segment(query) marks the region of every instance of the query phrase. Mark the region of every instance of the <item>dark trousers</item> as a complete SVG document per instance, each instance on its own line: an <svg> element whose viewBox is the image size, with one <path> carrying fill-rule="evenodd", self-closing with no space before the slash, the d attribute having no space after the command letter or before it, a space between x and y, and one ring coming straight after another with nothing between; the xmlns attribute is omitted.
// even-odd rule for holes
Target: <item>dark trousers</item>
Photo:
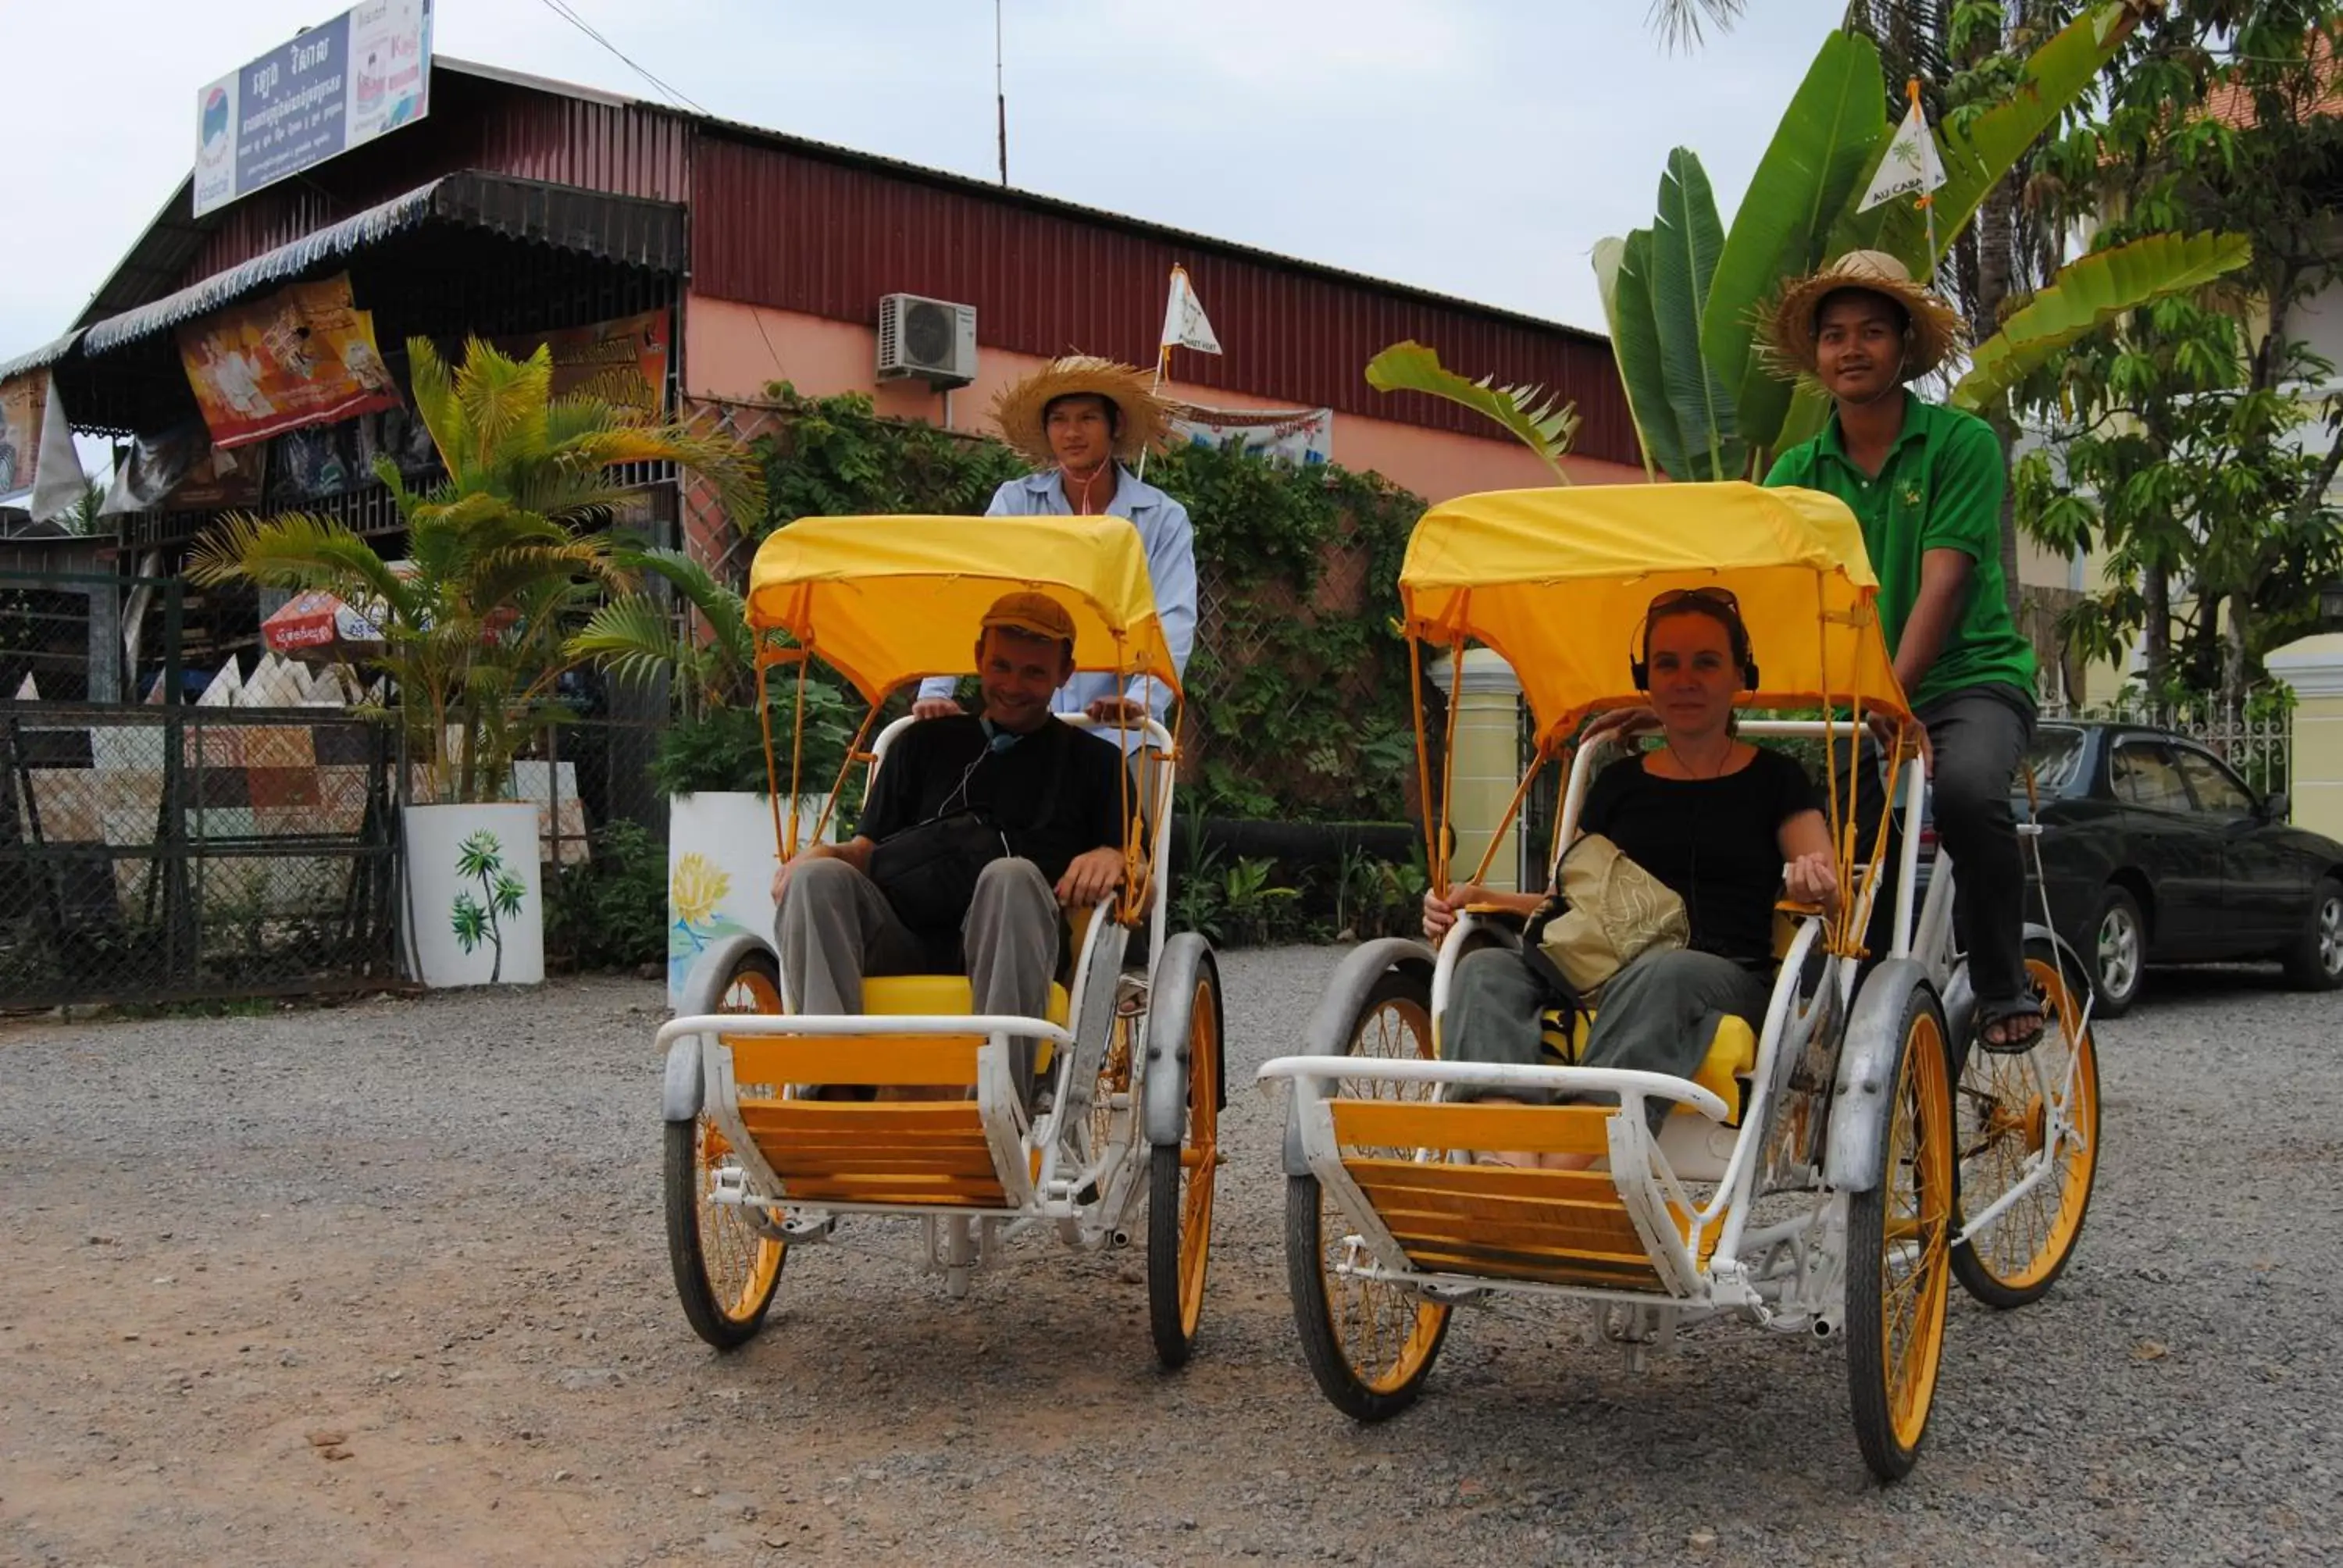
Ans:
<svg viewBox="0 0 2343 1568"><path fill-rule="evenodd" d="M1981 1004L2006 1003L2026 994L2023 953L2026 877L2010 795L2035 728L2032 703L2012 687L1965 689L1934 699L1916 714L1927 729L1934 754L1929 799L1936 830L1952 862L1956 877L1955 933L1968 960L1973 990ZM1858 863L1868 859L1886 799L1879 752L1866 738L1855 774ZM1890 937L1900 857L1898 839L1891 839L1885 873L1866 940L1875 956L1884 955Z"/></svg>

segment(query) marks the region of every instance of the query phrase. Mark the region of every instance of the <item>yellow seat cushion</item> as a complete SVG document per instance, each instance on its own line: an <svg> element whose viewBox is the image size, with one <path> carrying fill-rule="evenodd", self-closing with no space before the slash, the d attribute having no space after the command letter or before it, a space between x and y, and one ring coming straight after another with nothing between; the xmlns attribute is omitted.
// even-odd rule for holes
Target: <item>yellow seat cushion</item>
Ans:
<svg viewBox="0 0 2343 1568"><path fill-rule="evenodd" d="M967 1015L974 1011L970 982L965 975L906 975L866 978L863 983L865 1014L877 1016ZM1054 982L1051 986L1045 1016L1048 1021L1064 1027L1070 1013L1070 999L1065 988ZM1046 1070L1052 1054L1052 1042L1043 1040L1037 1054L1036 1070Z"/></svg>
<svg viewBox="0 0 2343 1568"><path fill-rule="evenodd" d="M1728 1106L1728 1125L1738 1125L1742 1102L1737 1079L1755 1071L1758 1043L1754 1028L1745 1020L1729 1014L1720 1023L1706 1054L1691 1081L1715 1094ZM1541 1015L1543 1043L1545 1052L1565 1065L1576 1063L1583 1053L1592 1016L1588 1012L1567 1015L1568 1034L1564 1035L1565 1017L1558 1009ZM1690 1105L1676 1105L1676 1113L1694 1113Z"/></svg>

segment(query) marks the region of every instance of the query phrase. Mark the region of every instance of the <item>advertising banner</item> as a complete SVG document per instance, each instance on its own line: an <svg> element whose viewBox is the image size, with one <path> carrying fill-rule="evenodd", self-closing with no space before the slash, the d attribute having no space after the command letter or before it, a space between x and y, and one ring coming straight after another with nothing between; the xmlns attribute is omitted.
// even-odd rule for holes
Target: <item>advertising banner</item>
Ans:
<svg viewBox="0 0 2343 1568"><path fill-rule="evenodd" d="M47 370L35 370L0 382L0 497L34 487L44 417L50 386Z"/></svg>
<svg viewBox="0 0 2343 1568"><path fill-rule="evenodd" d="M514 335L494 340L492 346L510 357L526 359L541 343L550 349L553 368L552 393L556 398L575 395L591 396L645 422L657 423L665 417L670 320L669 311L656 310L628 317L551 332Z"/></svg>
<svg viewBox="0 0 2343 1568"><path fill-rule="evenodd" d="M1329 409L1223 409L1188 405L1180 407L1172 422L1172 438L1191 444L1243 452L1285 465L1306 466L1332 461L1332 410Z"/></svg>
<svg viewBox="0 0 2343 1568"><path fill-rule="evenodd" d="M232 448L302 426L339 420L400 405L400 397L376 347L370 313L353 308L349 277L345 274L314 283L292 285L274 295L228 308L178 329L180 357L215 446Z"/></svg>
<svg viewBox="0 0 2343 1568"><path fill-rule="evenodd" d="M431 0L367 0L198 91L198 140L194 176L194 212L197 216L426 116L428 107Z"/></svg>

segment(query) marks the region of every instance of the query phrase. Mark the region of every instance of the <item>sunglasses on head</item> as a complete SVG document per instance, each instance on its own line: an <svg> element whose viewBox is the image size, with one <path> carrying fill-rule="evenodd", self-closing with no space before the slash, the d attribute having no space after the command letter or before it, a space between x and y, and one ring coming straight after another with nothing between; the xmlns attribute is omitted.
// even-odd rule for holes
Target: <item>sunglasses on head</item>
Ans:
<svg viewBox="0 0 2343 1568"><path fill-rule="evenodd" d="M1705 586L1668 590L1654 597L1648 607L1649 611L1657 611L1685 600L1700 600L1717 604L1730 610L1737 618L1740 614L1737 598L1732 591L1721 587Z"/></svg>

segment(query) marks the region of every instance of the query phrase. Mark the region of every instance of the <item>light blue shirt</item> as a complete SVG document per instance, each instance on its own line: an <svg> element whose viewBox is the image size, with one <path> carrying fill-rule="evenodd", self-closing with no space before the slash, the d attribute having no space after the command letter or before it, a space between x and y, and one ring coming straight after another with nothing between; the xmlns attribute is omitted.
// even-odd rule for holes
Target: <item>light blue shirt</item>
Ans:
<svg viewBox="0 0 2343 1568"><path fill-rule="evenodd" d="M1141 535L1160 624L1176 668L1182 677L1192 648L1198 614L1192 523L1183 505L1118 464L1116 490L1105 511L1129 519ZM1159 722L1168 715L1172 693L1159 681L1133 676L1120 693L1111 674L1078 674L1052 696L1052 712L1062 714L1082 713L1093 700L1121 695L1135 703L1147 703ZM996 491L984 515L990 517L1062 517L1074 515L1064 496L1059 470L1053 469L1005 482ZM958 682L950 677L924 679L917 694L922 699L953 697Z"/></svg>

